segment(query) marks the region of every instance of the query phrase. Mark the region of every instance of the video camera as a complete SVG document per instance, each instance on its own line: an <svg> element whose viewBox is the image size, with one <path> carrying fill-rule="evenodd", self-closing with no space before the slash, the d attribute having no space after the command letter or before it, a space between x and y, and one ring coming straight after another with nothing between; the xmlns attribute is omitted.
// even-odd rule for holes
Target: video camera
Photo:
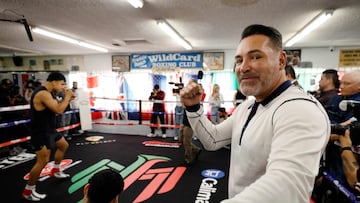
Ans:
<svg viewBox="0 0 360 203"><path fill-rule="evenodd" d="M179 81L179 83L172 82L168 82L170 83L168 84L175 85L175 88L172 89L172 92L175 93L179 94L180 92L180 90L184 88L184 83L182 83L182 79L180 76Z"/></svg>
<svg viewBox="0 0 360 203"><path fill-rule="evenodd" d="M349 125L343 126L344 125L335 124L331 125L331 133L334 134L343 135L345 134L345 130L349 129L350 131L350 137L353 145L360 145L360 101L350 100L344 100L340 102L339 107L341 110L346 111L352 109L353 115L357 120L356 121L352 121Z"/></svg>

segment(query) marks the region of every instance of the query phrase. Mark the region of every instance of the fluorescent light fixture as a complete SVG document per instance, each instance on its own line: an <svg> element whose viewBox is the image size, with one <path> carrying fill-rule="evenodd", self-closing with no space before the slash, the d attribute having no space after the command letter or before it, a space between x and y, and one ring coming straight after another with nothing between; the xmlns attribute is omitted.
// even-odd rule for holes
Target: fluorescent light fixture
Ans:
<svg viewBox="0 0 360 203"><path fill-rule="evenodd" d="M191 44L186 41L174 28L164 20L158 20L157 23L158 26L167 34L173 38L176 42L182 46L187 50L191 50L192 48Z"/></svg>
<svg viewBox="0 0 360 203"><path fill-rule="evenodd" d="M130 3L134 8L142 8L144 3L143 0L127 0L129 4Z"/></svg>
<svg viewBox="0 0 360 203"><path fill-rule="evenodd" d="M304 37L312 31L319 27L319 26L331 17L333 13L333 10L328 10L321 13L312 20L303 28L291 38L287 41L285 45L286 47L290 47L291 46Z"/></svg>
<svg viewBox="0 0 360 203"><path fill-rule="evenodd" d="M108 50L104 48L94 45L76 40L69 37L68 37L58 34L48 31L44 30L40 28L35 27L31 30L35 33L36 33L52 38L70 43L74 44L91 49L103 52L108 52Z"/></svg>

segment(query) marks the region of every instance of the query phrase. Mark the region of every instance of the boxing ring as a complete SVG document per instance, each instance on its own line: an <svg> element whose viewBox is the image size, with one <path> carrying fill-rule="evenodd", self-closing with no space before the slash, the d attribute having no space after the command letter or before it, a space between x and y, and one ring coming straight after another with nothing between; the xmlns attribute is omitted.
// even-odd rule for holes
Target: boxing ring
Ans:
<svg viewBox="0 0 360 203"><path fill-rule="evenodd" d="M110 109L104 108L92 109L92 130L98 132L117 133L135 135L147 135L150 131L150 127L156 127L156 134L160 134L161 127L167 128L166 133L168 137L174 137L175 135L174 129L180 128L180 125L175 124L175 116L180 114L175 113L176 101L158 100L151 101L147 100L129 100L116 98L94 97L89 98L96 101L103 100L108 101L104 107L117 107ZM165 124L161 124L158 120L155 124L150 123L150 118L153 113L158 114L164 114L165 120ZM166 103L165 112L153 112L152 107L153 103ZM232 107L225 108L227 113L229 116L234 109L232 105L234 101L223 101ZM204 101L203 104L207 113L209 119L211 115L209 102ZM112 105L111 103L115 103L117 105Z"/></svg>
<svg viewBox="0 0 360 203"><path fill-rule="evenodd" d="M96 132L120 134L135 135L147 135L150 131L150 127L155 127L155 133L160 134L161 127L165 127L167 136L170 137L175 137L175 131L173 130L181 126L175 123L175 117L177 114L175 113L176 101L157 100L153 101L145 100L129 100L120 98L88 97L80 101L80 108L64 112L61 116L69 114L80 114L80 122L72 123L66 126L58 126L57 131L60 132L66 131L80 127L83 130ZM17 138L6 140L0 140L0 149L21 143L26 142L30 140L30 134L19 135L13 136ZM30 119L28 116L28 118L9 121L0 123L0 129L11 128L15 126L25 126L29 129ZM5 112L8 113L23 111L29 111L31 105L17 105L19 106L0 107L0 115ZM165 119L165 123L161 125L159 121L153 124L149 122L153 113L158 114L164 114ZM152 112L152 105L157 102L166 104L165 112ZM211 116L209 104L206 100L203 104L209 118ZM90 107L91 104L96 102L103 104L101 108L95 109ZM226 112L230 115L234 108L226 108ZM228 103L228 107L232 105L234 101L224 101L224 103Z"/></svg>

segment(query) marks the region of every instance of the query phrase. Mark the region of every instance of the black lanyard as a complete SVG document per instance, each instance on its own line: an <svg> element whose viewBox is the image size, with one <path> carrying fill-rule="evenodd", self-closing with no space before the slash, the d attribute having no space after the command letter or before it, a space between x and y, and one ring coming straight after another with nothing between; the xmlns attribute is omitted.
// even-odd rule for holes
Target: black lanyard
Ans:
<svg viewBox="0 0 360 203"><path fill-rule="evenodd" d="M259 102L255 102L252 107L251 111L242 129L241 136L240 135L239 145L241 145L241 143L243 135L244 132L247 127L248 124L252 118L255 114L260 103Z"/></svg>

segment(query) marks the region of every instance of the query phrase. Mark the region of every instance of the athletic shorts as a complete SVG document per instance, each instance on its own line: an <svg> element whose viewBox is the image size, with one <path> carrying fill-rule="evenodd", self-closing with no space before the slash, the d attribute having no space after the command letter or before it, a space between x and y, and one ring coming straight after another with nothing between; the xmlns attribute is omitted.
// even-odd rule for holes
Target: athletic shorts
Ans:
<svg viewBox="0 0 360 203"><path fill-rule="evenodd" d="M35 152L41 150L44 145L49 149L51 149L51 150L55 148L55 143L63 137L60 133L54 132L56 133L37 133L32 135L31 138L31 144Z"/></svg>

